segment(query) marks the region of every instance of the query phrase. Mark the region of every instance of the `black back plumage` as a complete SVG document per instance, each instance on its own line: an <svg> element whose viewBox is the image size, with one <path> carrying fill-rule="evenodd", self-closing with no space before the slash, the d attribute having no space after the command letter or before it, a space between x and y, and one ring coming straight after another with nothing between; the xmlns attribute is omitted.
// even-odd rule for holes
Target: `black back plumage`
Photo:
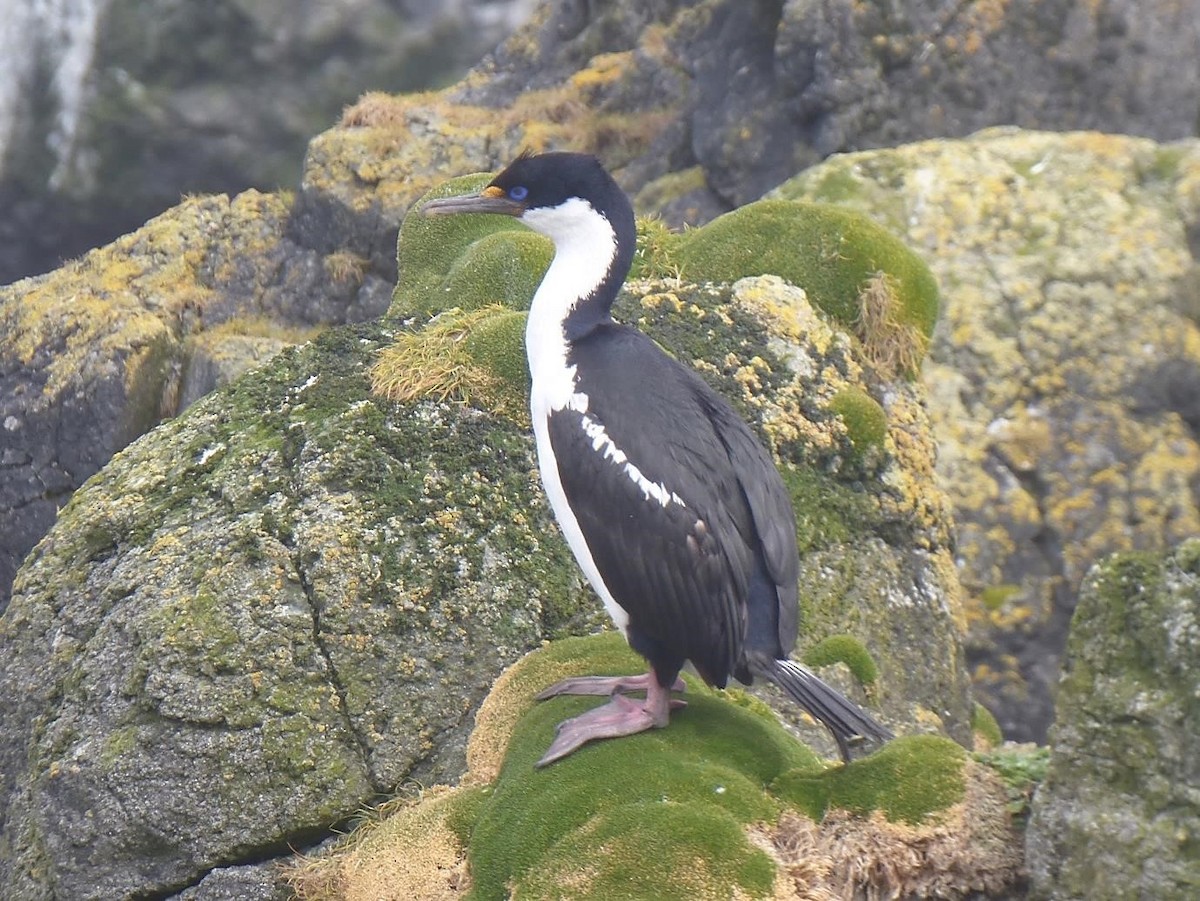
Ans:
<svg viewBox="0 0 1200 901"><path fill-rule="evenodd" d="M563 486L605 584L630 617L630 629L652 640L659 651L692 662L707 681L723 687L731 673L749 681L743 658L748 652L772 659L785 655L795 642L797 561L794 519L787 492L773 463L743 421L709 386L636 330L610 323L571 345L567 361L577 367L578 390L589 398L586 414L568 408L552 413L549 428ZM614 462L585 430L585 417L622 451L644 480L679 498L663 504L634 479L624 463Z"/></svg>

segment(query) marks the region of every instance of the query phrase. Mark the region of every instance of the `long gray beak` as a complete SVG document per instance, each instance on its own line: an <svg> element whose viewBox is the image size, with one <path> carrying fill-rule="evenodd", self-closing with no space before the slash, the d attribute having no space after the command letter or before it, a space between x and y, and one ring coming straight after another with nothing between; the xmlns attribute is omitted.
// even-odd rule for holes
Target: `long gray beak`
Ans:
<svg viewBox="0 0 1200 901"><path fill-rule="evenodd" d="M419 209L423 215L447 215L467 213L488 213L519 217L527 210L523 203L510 199L497 188L489 187L479 194L456 196L432 200L426 203Z"/></svg>

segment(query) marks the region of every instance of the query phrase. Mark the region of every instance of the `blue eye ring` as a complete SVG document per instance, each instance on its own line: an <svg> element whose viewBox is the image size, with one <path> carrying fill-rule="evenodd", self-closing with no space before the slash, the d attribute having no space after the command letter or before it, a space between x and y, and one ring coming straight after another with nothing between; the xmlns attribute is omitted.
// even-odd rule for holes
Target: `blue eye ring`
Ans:
<svg viewBox="0 0 1200 901"><path fill-rule="evenodd" d="M508 193L510 198L516 201L521 201L525 200L529 193L527 187L520 185L518 185L511 188Z"/></svg>

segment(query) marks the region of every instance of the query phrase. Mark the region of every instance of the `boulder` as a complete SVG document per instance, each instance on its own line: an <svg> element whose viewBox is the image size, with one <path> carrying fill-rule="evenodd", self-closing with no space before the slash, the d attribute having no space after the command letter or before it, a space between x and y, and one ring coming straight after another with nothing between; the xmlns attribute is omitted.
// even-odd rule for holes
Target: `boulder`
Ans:
<svg viewBox="0 0 1200 901"><path fill-rule="evenodd" d="M1200 539L1190 539L1166 553L1122 553L1100 562L1088 574L1071 627L1046 779L1035 796L1027 841L1032 898L1062 900L1083 899L1151 898L1175 901L1194 898L1200 881L1200 754L1200 668Z"/></svg>
<svg viewBox="0 0 1200 901"><path fill-rule="evenodd" d="M211 342L255 338L282 344L305 340L316 326L380 315L386 307L392 287L344 252L321 256L298 246L285 235L290 203L287 197L249 192L234 197L191 198L132 233L49 274L0 288L0 505L7 527L0 531L0 610L6 603L17 567L76 489L128 443L202 393L254 362L243 356L241 366L204 367L217 356L202 349ZM268 346L259 341L255 350L260 356Z"/></svg>
<svg viewBox="0 0 1200 901"><path fill-rule="evenodd" d="M1197 299L1196 235L1200 233L1200 141L1169 143L1091 133L1056 134L995 128L961 141L936 141L834 157L786 182L774 196L832 203L867 213L924 254L941 286L946 303L923 371L938 448L937 478L955 506L958 569L967 595L970 658L975 685L1009 739L1045 741L1067 627L1088 567L1114 551L1163 548L1200 531L1200 311Z"/></svg>
<svg viewBox="0 0 1200 901"><path fill-rule="evenodd" d="M597 699L563 698L539 704L533 698L545 684L580 673L626 673L640 663L618 635L611 634L551 643L504 671L480 711L468 751L470 769L458 786L421 789L392 802L325 854L307 856L290 866L289 879L301 901L436 899L575 899L652 898L661 901L725 901L730 898L819 899L866 897L1004 898L1020 884L1021 851L999 779L946 738L923 734L899 738L871 756L844 766L827 766L785 732L769 709L737 690L713 692L688 675L687 708L674 712L668 728L589 745L544 770L533 768L560 720L597 704Z"/></svg>

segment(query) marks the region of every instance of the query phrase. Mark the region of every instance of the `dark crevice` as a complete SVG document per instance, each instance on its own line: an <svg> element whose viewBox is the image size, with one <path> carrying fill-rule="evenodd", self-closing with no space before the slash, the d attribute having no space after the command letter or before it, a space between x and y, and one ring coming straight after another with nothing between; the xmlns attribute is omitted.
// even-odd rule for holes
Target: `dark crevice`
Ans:
<svg viewBox="0 0 1200 901"><path fill-rule="evenodd" d="M299 555L293 548L295 569L302 589L312 612L313 628L313 641L324 661L329 674L330 681L337 695L339 707L348 733L354 737L362 763L363 768L375 792L383 792L379 780L371 765L371 748L367 739L351 717L345 689L341 681L335 661L322 636L320 602L299 559Z"/></svg>
<svg viewBox="0 0 1200 901"><path fill-rule="evenodd" d="M128 896L131 901L168 901L189 888L194 888L215 871L223 869L250 867L277 862L282 862L300 853L311 851L330 839L335 839L345 834L352 825L351 817L327 827L313 827L297 830L275 841L247 848L234 856L216 861L206 868L197 871L186 880L134 893Z"/></svg>
<svg viewBox="0 0 1200 901"><path fill-rule="evenodd" d="M1029 686L1030 699L1045 695L1045 704L1026 705L1021 725L1011 736L1017 740L1031 740L1044 743L1047 731L1054 718L1054 692L1070 621L1077 599L1068 579L1061 534L1051 525L1047 501L1049 489L1040 473L1015 466L1000 450L992 449L991 454L999 466L1008 472L1034 502L1039 527L1029 544L1043 561L1051 593L1051 606L1047 618L1036 625L1036 634L1021 640L1021 650L1016 652L1021 679ZM1008 724L1005 729L1012 730L1012 724Z"/></svg>
<svg viewBox="0 0 1200 901"><path fill-rule="evenodd" d="M370 743L352 718L344 685L341 680L335 660L323 637L321 602L311 581L303 560L303 554L292 529L278 529L276 537L290 552L292 565L311 612L313 641L324 662L330 683L334 689L345 727L356 743L363 770L376 793L382 793L383 789L371 763L372 756ZM292 422L286 430L287 436L283 450L284 464L290 475L289 501L294 502L303 492L296 475L303 448L306 441L301 424Z"/></svg>

